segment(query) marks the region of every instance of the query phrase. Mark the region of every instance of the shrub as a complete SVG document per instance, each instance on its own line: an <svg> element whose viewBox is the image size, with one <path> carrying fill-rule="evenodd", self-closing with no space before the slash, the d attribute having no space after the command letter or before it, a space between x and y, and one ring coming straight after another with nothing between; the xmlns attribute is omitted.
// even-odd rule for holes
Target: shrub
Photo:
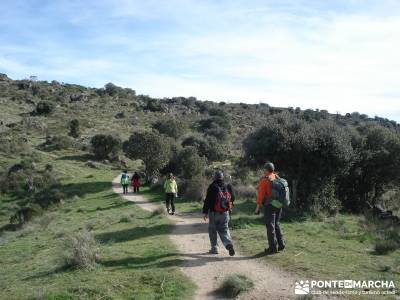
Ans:
<svg viewBox="0 0 400 300"><path fill-rule="evenodd" d="M35 203L39 205L43 208L48 208L50 205L55 204L59 204L62 200L66 198L65 194L62 191L55 187L50 187L42 190L38 192L34 195L34 199Z"/></svg>
<svg viewBox="0 0 400 300"><path fill-rule="evenodd" d="M228 136L230 132L231 126L230 119L226 116L213 116L209 118L201 120L198 123L198 127L200 131L208 135L209 135L213 136L218 139L225 140Z"/></svg>
<svg viewBox="0 0 400 300"><path fill-rule="evenodd" d="M144 109L153 112L159 112L163 110L162 108L159 100L151 98L146 98L146 103Z"/></svg>
<svg viewBox="0 0 400 300"><path fill-rule="evenodd" d="M0 152L6 154L11 154L20 153L29 150L29 146L26 139L22 138L14 137L0 137Z"/></svg>
<svg viewBox="0 0 400 300"><path fill-rule="evenodd" d="M241 199L248 198L254 199L256 196L256 190L254 186L250 185L245 185L239 184L234 187L234 191L237 197Z"/></svg>
<svg viewBox="0 0 400 300"><path fill-rule="evenodd" d="M206 162L204 158L199 156L196 148L190 146L184 148L179 152L178 157L179 167L183 176L187 179L190 179L197 176L201 176L204 172L205 166L206 166Z"/></svg>
<svg viewBox="0 0 400 300"><path fill-rule="evenodd" d="M225 111L223 109L219 108L210 108L208 111L209 115L212 116L220 116L225 117L226 115ZM221 103L220 104L221 106Z"/></svg>
<svg viewBox="0 0 400 300"><path fill-rule="evenodd" d="M63 257L67 266L76 268L80 268L88 270L92 270L96 267L99 260L100 247L98 243L95 239L92 233L86 231L82 231L70 235L63 239L63 244L64 250Z"/></svg>
<svg viewBox="0 0 400 300"><path fill-rule="evenodd" d="M199 136L189 136L182 141L182 146L186 147L187 146L192 146L196 148L200 156L206 157L208 161L220 161L226 158L226 152L227 154L226 146L213 137L204 138Z"/></svg>
<svg viewBox="0 0 400 300"><path fill-rule="evenodd" d="M28 159L24 159L19 163L15 164L9 168L8 172L4 173L0 178L0 190L3 192L13 194L19 197L23 197L32 195L34 193L42 190L58 183L57 178L52 174L46 171L36 170L34 163Z"/></svg>
<svg viewBox="0 0 400 300"><path fill-rule="evenodd" d="M234 298L244 291L247 291L251 289L254 285L253 281L247 277L243 275L229 275L223 282L221 286L217 291L218 294L220 294L225 297L230 298Z"/></svg>
<svg viewBox="0 0 400 300"><path fill-rule="evenodd" d="M160 120L154 123L152 127L158 131L159 133L164 134L175 139L176 139L183 135L186 130L186 127L184 123L176 120L174 119L166 119L164 120Z"/></svg>
<svg viewBox="0 0 400 300"><path fill-rule="evenodd" d="M118 155L118 153L121 149L121 142L120 138L112 135L99 134L92 137L91 142L92 150L96 158L100 160L103 159L109 159L114 160Z"/></svg>
<svg viewBox="0 0 400 300"><path fill-rule="evenodd" d="M120 112L118 113L114 116L116 119L122 119L126 117L125 112Z"/></svg>
<svg viewBox="0 0 400 300"><path fill-rule="evenodd" d="M124 142L123 149L127 157L133 159L140 159L144 162L146 170L146 176L149 178L157 174L162 168L166 166L171 156L171 143L169 139L152 132L136 132L131 135L128 141Z"/></svg>
<svg viewBox="0 0 400 300"><path fill-rule="evenodd" d="M396 241L392 240L382 239L378 239L375 244L374 249L376 254L380 255L384 255L394 251L398 249L400 246Z"/></svg>
<svg viewBox="0 0 400 300"><path fill-rule="evenodd" d="M128 223L133 221L133 219L134 215L132 214L128 214L121 216L121 217L119 221L121 223Z"/></svg>
<svg viewBox="0 0 400 300"><path fill-rule="evenodd" d="M51 113L55 110L55 105L53 102L47 101L41 101L37 103L36 108L36 113L39 115L47 115Z"/></svg>
<svg viewBox="0 0 400 300"><path fill-rule="evenodd" d="M163 215L167 214L166 213L165 209L163 208L165 207L157 207L153 212L152 210L151 217L153 217Z"/></svg>
<svg viewBox="0 0 400 300"><path fill-rule="evenodd" d="M38 210L34 208L29 206L25 206L18 209L10 218L10 224L23 224L28 222L31 221L34 216L38 214L39 211Z"/></svg>
<svg viewBox="0 0 400 300"><path fill-rule="evenodd" d="M71 138L67 136L61 135L57 136L47 136L46 138L46 142L41 145L40 147L44 150L50 151L57 150L61 150L68 149L74 146L74 144Z"/></svg>
<svg viewBox="0 0 400 300"><path fill-rule="evenodd" d="M316 190L311 196L311 200L312 204L311 209L314 213L318 214L320 213L327 214L330 216L336 215L340 211L341 207L341 202L337 199L335 191L336 187L334 182L333 181L325 183L324 182L315 184L317 187L312 190Z"/></svg>
<svg viewBox="0 0 400 300"><path fill-rule="evenodd" d="M114 84L112 83L107 83L104 87L105 91L108 95L113 96L117 94L120 88Z"/></svg>
<svg viewBox="0 0 400 300"><path fill-rule="evenodd" d="M80 125L79 120L75 119L74 119L69 122L69 135L73 137L74 138L78 138L80 135Z"/></svg>
<svg viewBox="0 0 400 300"><path fill-rule="evenodd" d="M198 177L190 180L186 180L182 181L180 185L179 184L180 193L182 193L185 199L192 201L202 201L205 199L208 182L204 177Z"/></svg>
<svg viewBox="0 0 400 300"><path fill-rule="evenodd" d="M309 210L313 204L317 201L320 194L332 193L329 199L339 198L335 189L329 185L335 185L337 179L345 176L351 165L354 157L354 152L348 132L334 123L326 121L319 121L312 124L294 117L288 113L282 113L275 116L264 126L250 134L243 142L243 146L248 166L260 167L268 160L273 161L285 177L289 179L293 191L297 187L297 199L293 199L293 204L299 206L304 210ZM307 174L309 173L314 175L307 178L298 174ZM351 183L352 180L345 179Z"/></svg>

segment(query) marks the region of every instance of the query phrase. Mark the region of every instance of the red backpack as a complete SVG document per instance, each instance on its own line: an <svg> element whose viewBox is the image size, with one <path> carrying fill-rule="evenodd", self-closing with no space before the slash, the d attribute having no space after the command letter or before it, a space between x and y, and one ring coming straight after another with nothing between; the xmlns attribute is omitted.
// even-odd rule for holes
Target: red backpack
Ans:
<svg viewBox="0 0 400 300"><path fill-rule="evenodd" d="M214 211L219 212L226 212L232 209L232 206L233 208L231 197L232 199L231 193L228 191L226 186L224 185L221 189L221 187L217 185L218 191L219 189L215 203Z"/></svg>

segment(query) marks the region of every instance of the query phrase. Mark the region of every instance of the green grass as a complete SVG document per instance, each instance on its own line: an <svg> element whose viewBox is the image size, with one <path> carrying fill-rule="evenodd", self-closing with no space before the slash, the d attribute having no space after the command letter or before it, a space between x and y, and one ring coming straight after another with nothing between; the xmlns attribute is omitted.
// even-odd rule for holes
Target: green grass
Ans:
<svg viewBox="0 0 400 300"><path fill-rule="evenodd" d="M63 192L69 196L64 204L53 208L42 217L34 220L26 225L22 230L14 232L3 232L0 236L0 299L147 299L186 299L191 297L195 286L178 269L181 261L176 255L176 249L167 238L173 224L164 216L154 216L142 210L135 205L122 199L111 191L111 180L119 172L108 166L98 170L85 167L82 159L60 159L66 156L73 156L66 153L57 153L58 158L48 157L47 162L51 162L63 178ZM81 230L91 230L100 244L100 262L97 268L92 271L66 268L62 257L64 236ZM7 222L9 216L5 213L0 218L0 226ZM0 206L9 205L10 198L1 198ZM132 216L131 222L121 222L121 216Z"/></svg>
<svg viewBox="0 0 400 300"><path fill-rule="evenodd" d="M368 280L381 279L394 280L396 287L400 286L400 249L385 255L377 255L374 248L375 244L375 238L370 232L366 231L364 218L360 216L340 214L335 217L318 220L307 218L300 220L290 220L284 216L281 224L287 244L285 251L276 255L264 257L265 263L279 266L302 278L317 279L351 279ZM262 217L254 215L255 200L239 200L235 202L231 223L231 232L235 243L243 254L256 255L261 253L267 246L265 226L262 221ZM179 198L176 204L177 212L201 212L202 204L190 202ZM147 195L152 195L158 191L149 191ZM160 194L158 199L163 200Z"/></svg>
<svg viewBox="0 0 400 300"><path fill-rule="evenodd" d="M363 223L362 216L344 215L337 216L319 221L308 219L304 221L283 221L282 226L287 243L287 249L278 255L265 257L265 262L279 265L296 274L313 278L340 279L348 278L355 279L387 279L394 280L399 286L400 282L399 263L398 259L400 251L396 251L384 256L376 256L374 249L374 240L370 233L366 232ZM248 254L256 254L262 251L266 246L266 230L259 217L251 215L255 204L251 201L238 201L232 222L234 227L233 236L242 251ZM382 272L382 266L393 266L394 270Z"/></svg>

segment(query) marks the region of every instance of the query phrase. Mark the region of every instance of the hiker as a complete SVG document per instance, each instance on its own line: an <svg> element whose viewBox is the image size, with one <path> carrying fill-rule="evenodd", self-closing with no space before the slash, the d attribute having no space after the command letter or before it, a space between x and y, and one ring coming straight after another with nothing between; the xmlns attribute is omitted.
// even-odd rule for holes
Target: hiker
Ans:
<svg viewBox="0 0 400 300"><path fill-rule="evenodd" d="M229 184L225 184L224 179L224 175L222 171L216 171L214 174L213 182L209 185L203 207L203 217L205 221L209 220L208 230L211 247L209 254L218 254L217 239L217 234L219 235L223 244L228 251L230 256L235 256L235 251L232 242L232 240L228 226L230 216L230 212L233 206L233 202L235 198L232 186Z"/></svg>
<svg viewBox="0 0 400 300"><path fill-rule="evenodd" d="M176 181L172 173L169 173L167 178L165 182L164 183L164 189L166 196L166 207L167 211L170 215L174 215L175 211L174 199L177 197L178 190ZM171 210L170 208L171 205Z"/></svg>
<svg viewBox="0 0 400 300"><path fill-rule="evenodd" d="M139 193L140 183L140 177L138 173L136 171L132 177L131 183L133 188L133 192L135 193Z"/></svg>
<svg viewBox="0 0 400 300"><path fill-rule="evenodd" d="M123 194L128 194L128 190L129 182L130 182L129 180L129 176L126 170L122 173L120 182L123 188Z"/></svg>
<svg viewBox="0 0 400 300"><path fill-rule="evenodd" d="M282 205L272 198L273 194L273 186L272 182L280 177L275 173L275 167L273 163L269 162L265 166L266 171L265 176L261 178L258 188L257 203L255 214L259 214L260 212L261 206L264 206L264 219L266 224L268 244L270 246L264 250L266 254L274 254L285 249L285 243L282 231L280 227L280 220L282 212Z"/></svg>

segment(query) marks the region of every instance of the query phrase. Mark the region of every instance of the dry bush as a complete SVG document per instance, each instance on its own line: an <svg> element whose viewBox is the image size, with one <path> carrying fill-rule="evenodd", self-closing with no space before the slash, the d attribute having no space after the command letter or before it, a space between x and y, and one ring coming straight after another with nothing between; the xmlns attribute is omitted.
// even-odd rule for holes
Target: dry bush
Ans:
<svg viewBox="0 0 400 300"><path fill-rule="evenodd" d="M238 275L234 274L236 275L231 275L226 278L223 282L221 286L217 291L217 293L227 298L234 298L244 291L247 291L251 289L254 285L253 281L249 278L243 275Z"/></svg>
<svg viewBox="0 0 400 300"><path fill-rule="evenodd" d="M121 217L119 221L121 223L128 223L133 221L134 215L133 213L129 213L131 214L126 214L122 216Z"/></svg>
<svg viewBox="0 0 400 300"><path fill-rule="evenodd" d="M205 199L207 188L209 183L206 178L202 177L197 177L199 178L194 178L190 180L187 180L183 181L180 187L181 192L182 192L185 199L193 201L201 201Z"/></svg>
<svg viewBox="0 0 400 300"><path fill-rule="evenodd" d="M99 254L100 252L100 245L95 239L93 234L87 231L81 231L69 235L63 239L64 255L65 262L67 266L89 270L93 270L97 265L100 258Z"/></svg>
<svg viewBox="0 0 400 300"><path fill-rule="evenodd" d="M237 198L244 199L250 198L252 199L256 197L256 190L254 186L252 185L245 185L239 184L233 187L236 194Z"/></svg>
<svg viewBox="0 0 400 300"><path fill-rule="evenodd" d="M166 213L165 208L160 206L161 207L158 207L152 212L151 217L163 215L167 214Z"/></svg>

